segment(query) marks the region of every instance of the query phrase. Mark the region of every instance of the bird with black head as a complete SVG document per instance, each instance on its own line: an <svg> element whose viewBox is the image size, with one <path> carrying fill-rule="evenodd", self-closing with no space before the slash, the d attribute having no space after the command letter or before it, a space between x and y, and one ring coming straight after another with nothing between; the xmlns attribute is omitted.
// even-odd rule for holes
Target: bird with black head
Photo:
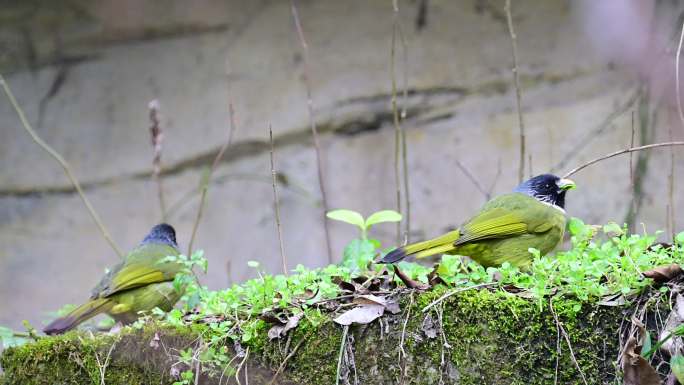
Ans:
<svg viewBox="0 0 684 385"><path fill-rule="evenodd" d="M391 251L382 258L381 263L393 263L410 256L421 258L439 254L449 254L467 256L484 266L499 266L505 262L523 268L529 265L533 258L529 248L535 248L543 255L554 249L562 240L565 228L566 218L564 207L566 192L576 186L574 182L568 179L563 179L551 174L541 174L522 183L511 193L500 195L487 202L476 215L455 230L436 238L397 248Z"/></svg>

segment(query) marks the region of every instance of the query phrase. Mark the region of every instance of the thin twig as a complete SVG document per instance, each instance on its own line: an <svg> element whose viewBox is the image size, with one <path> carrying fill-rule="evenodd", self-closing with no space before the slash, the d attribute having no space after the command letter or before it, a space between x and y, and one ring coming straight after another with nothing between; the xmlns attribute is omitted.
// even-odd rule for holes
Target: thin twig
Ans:
<svg viewBox="0 0 684 385"><path fill-rule="evenodd" d="M295 2L295 0L291 0L291 8L299 40L302 47L304 71L303 75L307 96L307 105L314 146L316 154L318 178L322 201L323 211L322 216L324 227L329 263L333 263L332 251L329 230L329 226L326 215L328 211L328 203L325 186L325 181L322 163L322 152L320 147L319 138L314 115L314 109L312 95L312 91L309 66L309 60L308 47Z"/></svg>
<svg viewBox="0 0 684 385"><path fill-rule="evenodd" d="M397 211L401 213L401 192L399 176L399 155L401 154L402 161L401 168L403 171L403 188L406 211L405 212L405 228L403 237L407 243L409 241L411 229L411 217L407 151L406 130L401 126L400 121L406 118L407 113L406 109L408 88L407 83L407 68L408 58L406 42L400 22L399 17L399 13L398 0L393 0L393 28L390 64L392 91L391 100L393 116L393 122L395 129L395 175L397 187ZM401 108L400 112L397 105L396 64L396 35L398 34L402 50L403 66L403 102ZM401 225L398 221L397 226L397 232L398 242L401 242Z"/></svg>
<svg viewBox="0 0 684 385"><path fill-rule="evenodd" d="M99 356L96 349L93 350L96 360L98 366L98 370L100 374L100 385L105 385L106 370L109 365L110 357L111 359L111 354L116 344L116 341L110 347L106 357L103 364L100 361Z"/></svg>
<svg viewBox="0 0 684 385"><path fill-rule="evenodd" d="M571 342L568 335L558 317L553 307L552 300L551 298L550 303L550 309L554 318L556 324L560 329L563 336L568 346L571 357L572 360L578 370L581 377L585 385L588 385L585 375L575 357Z"/></svg>
<svg viewBox="0 0 684 385"><path fill-rule="evenodd" d="M230 123L227 138L215 157L211 166L203 175L200 182L200 199L197 214L194 222L188 249L188 256L192 255L192 249L196 236L197 231L202 217L211 180L212 175L220 163L223 156L227 148L231 146L233 140L235 128L236 128L233 104L232 101L229 105L229 117Z"/></svg>
<svg viewBox="0 0 684 385"><path fill-rule="evenodd" d="M473 289L495 285L497 283L485 283L462 288L458 288L451 291L443 295L439 298L423 308L422 311L424 313L437 304L441 302L447 298L455 294Z"/></svg>
<svg viewBox="0 0 684 385"><path fill-rule="evenodd" d="M635 186L636 186L634 170L633 159L633 154L634 153L630 152L629 163L630 180L631 200L631 205L634 212L636 211L636 199ZM636 131L634 123L634 111L632 111L631 118L631 133L630 148L634 148L634 143ZM630 231L632 232L634 231L633 226L633 222L630 226Z"/></svg>
<svg viewBox="0 0 684 385"><path fill-rule="evenodd" d="M468 169L456 158L455 162L457 166L463 173L471 182L477 189L481 193L482 193L486 200L490 200L491 196L490 192L486 191L485 189Z"/></svg>
<svg viewBox="0 0 684 385"><path fill-rule="evenodd" d="M532 158L532 154L528 154L528 172L529 178L532 178L533 176L533 167Z"/></svg>
<svg viewBox="0 0 684 385"><path fill-rule="evenodd" d="M407 309L406 316L404 320L402 328L402 332L400 340L399 359L400 364L401 368L401 384L405 384L404 383L406 372L406 359L407 355L404 349L405 338L407 325L410 318L411 310L413 305L414 297L414 293L412 290L410 293L410 301Z"/></svg>
<svg viewBox="0 0 684 385"><path fill-rule="evenodd" d="M519 182L523 182L524 176L525 148L525 129L522 112L521 101L521 92L519 78L518 60L517 41L517 36L514 30L511 11L511 0L506 0L504 11L506 12L508 27L511 39L513 60L514 62L514 66L512 70L514 75L514 82L516 93L516 100L520 134L520 151L519 170L518 174L519 178Z"/></svg>
<svg viewBox="0 0 684 385"><path fill-rule="evenodd" d="M276 224L279 242L281 259L283 271L283 275L288 275L287 262L284 247L281 225L280 218L280 213L279 200L277 190L277 181L275 168L274 153L274 145L272 129L271 125L269 125L269 135L271 148L270 151L270 159L272 179L272 183L274 198L274 204L276 220Z"/></svg>
<svg viewBox="0 0 684 385"><path fill-rule="evenodd" d="M160 104L158 100L154 99L148 103L149 117L151 123L150 128L151 143L153 147L153 168L152 177L157 185L158 199L160 207L162 222L165 222L167 218L167 211L164 196L164 192L161 174L161 166L162 144L164 136L161 126L159 115Z"/></svg>
<svg viewBox="0 0 684 385"><path fill-rule="evenodd" d="M14 109L19 117L23 127L30 135L34 141L58 162L61 166L83 202L91 216L97 225L104 238L119 257L123 258L124 254L115 243L105 226L89 201L72 171L67 161L57 152L41 139L33 129L27 119L23 111L17 102L9 86L4 77L0 73L0 82Z"/></svg>
<svg viewBox="0 0 684 385"><path fill-rule="evenodd" d="M680 86L679 73L680 63L680 59L682 47L684 40L684 23L683 23L675 61L676 88L676 93L678 113L680 120L684 125L684 113L682 109L681 97Z"/></svg>
<svg viewBox="0 0 684 385"><path fill-rule="evenodd" d="M302 338L295 346L293 349L285 358L281 363L273 377L269 383L269 385L270 385L274 384L276 380L279 375L283 370L286 364L291 357L293 357L299 348L305 340L305 338Z"/></svg>
<svg viewBox="0 0 684 385"><path fill-rule="evenodd" d="M674 241L675 232L674 189L674 183L675 161L674 149L670 146L670 172L668 178L668 203L667 207L668 213L668 221L667 225L668 229L668 235L672 237L671 239ZM668 126L668 130L669 140L672 141L673 139L673 133L672 122Z"/></svg>
<svg viewBox="0 0 684 385"><path fill-rule="evenodd" d="M440 364L440 377L439 384L442 385L444 384L443 376L446 362L445 359L445 348L450 350L451 346L447 340L446 336L444 332L443 313L443 304L440 303L440 306L436 309L436 313L437 313L440 332L442 339L441 351Z"/></svg>
<svg viewBox="0 0 684 385"><path fill-rule="evenodd" d="M198 385L199 383L200 371L201 361L199 357L196 357L196 362L194 380L194 385Z"/></svg>
<svg viewBox="0 0 684 385"><path fill-rule="evenodd" d="M684 39L684 24L683 22L678 46L675 65L676 75L676 90L678 114L681 122L684 128L684 113L682 110L681 97L679 73L680 73L680 61L682 46ZM674 214L674 202L673 198L674 182L674 153L671 148L671 165L670 176L669 195L670 205L669 209L672 227L671 234L674 238L675 225ZM673 140L672 127L670 124L669 131L670 140Z"/></svg>
<svg viewBox="0 0 684 385"><path fill-rule="evenodd" d="M402 133L401 127L399 121L399 113L397 105L397 93L396 78L395 61L396 41L398 18L398 0L393 0L393 24L391 44L390 57L391 94L391 103L393 115L393 123L395 131L394 166L396 198L396 211L402 213L401 192L401 181L400 164ZM401 243L401 222L396 222L396 231L397 243Z"/></svg>
<svg viewBox="0 0 684 385"><path fill-rule="evenodd" d="M612 126L613 121L619 117L635 104L641 94L640 90L638 87L637 90L622 104L616 108L602 121L576 142L573 148L568 151L566 156L553 167L551 168L551 172L555 172L564 168L575 157L580 153L582 149L586 148L589 142L599 137L604 133L606 129Z"/></svg>
<svg viewBox="0 0 684 385"><path fill-rule="evenodd" d="M668 142L652 144L620 150L600 157L592 160L573 169L564 175L563 178L566 178L589 166L606 159L610 158L627 153L660 147L673 146L680 146L684 145L684 141L674 141L672 142Z"/></svg>
<svg viewBox="0 0 684 385"><path fill-rule="evenodd" d="M556 355L555 368L554 381L554 385L557 385L558 381L558 373L560 356L562 353L561 345L560 340L561 337L560 326L558 322L556 322L556 328L557 332L556 341ZM550 300L551 302L553 297L552 296Z"/></svg>
<svg viewBox="0 0 684 385"><path fill-rule="evenodd" d="M246 350L245 355L243 359L238 366L236 370L235 377L236 381L238 385L242 385L239 379L239 375L242 368L244 367L245 371L245 380L248 385L247 368L248 367L244 366L249 356L249 352L250 348L249 345Z"/></svg>
<svg viewBox="0 0 684 385"><path fill-rule="evenodd" d="M340 347L338 356L338 360L336 374L336 380L335 385L339 385L340 376L344 350L347 338L348 331L349 327L348 325L344 325L343 333Z"/></svg>

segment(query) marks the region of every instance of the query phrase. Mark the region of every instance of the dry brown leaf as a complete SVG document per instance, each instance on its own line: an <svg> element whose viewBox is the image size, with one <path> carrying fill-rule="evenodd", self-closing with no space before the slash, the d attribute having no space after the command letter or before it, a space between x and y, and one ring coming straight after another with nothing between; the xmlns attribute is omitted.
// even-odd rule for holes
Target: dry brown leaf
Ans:
<svg viewBox="0 0 684 385"><path fill-rule="evenodd" d="M684 322L684 297L680 294L678 292L675 298L675 303L665 322L665 324L658 338L662 341ZM664 342L660 348L662 350L667 352L671 356L683 353L684 351L684 342L680 336L674 336L673 337Z"/></svg>
<svg viewBox="0 0 684 385"><path fill-rule="evenodd" d="M430 285L412 279L407 276L401 271L397 265L394 265L394 269L396 274L406 286L412 289L422 290L423 291L429 289Z"/></svg>
<svg viewBox="0 0 684 385"><path fill-rule="evenodd" d="M611 307L624 305L626 303L626 299L622 293L616 293L618 294L609 295L602 298L598 303L598 305Z"/></svg>
<svg viewBox="0 0 684 385"><path fill-rule="evenodd" d="M671 264L664 266L660 266L648 271L643 272L644 277L653 279L655 282L660 283L666 282L675 278L679 276L683 272L679 264Z"/></svg>
<svg viewBox="0 0 684 385"><path fill-rule="evenodd" d="M437 337L437 332L438 330L436 325L431 315L427 314L424 319L421 326L421 329L429 339L433 339Z"/></svg>
<svg viewBox="0 0 684 385"><path fill-rule="evenodd" d="M660 378L655 370L640 354L641 347L637 345L637 341L634 337L630 337L626 344L624 352L621 358L621 362L623 374L623 385L661 385Z"/></svg>
<svg viewBox="0 0 684 385"><path fill-rule="evenodd" d="M299 313L291 316L288 320L284 325L275 325L268 330L268 336L270 340L282 337L286 335L288 331L298 326L298 324L303 316L303 313Z"/></svg>
<svg viewBox="0 0 684 385"><path fill-rule="evenodd" d="M374 304L369 303L367 304L363 304L352 309L342 314L333 320L340 325L349 325L353 323L360 324L367 324L380 317L384 313L385 307L384 305Z"/></svg>
<svg viewBox="0 0 684 385"><path fill-rule="evenodd" d="M151 348L155 349L155 350L159 348L160 342L160 337L158 333L156 331L154 335L154 336L150 342L149 345Z"/></svg>

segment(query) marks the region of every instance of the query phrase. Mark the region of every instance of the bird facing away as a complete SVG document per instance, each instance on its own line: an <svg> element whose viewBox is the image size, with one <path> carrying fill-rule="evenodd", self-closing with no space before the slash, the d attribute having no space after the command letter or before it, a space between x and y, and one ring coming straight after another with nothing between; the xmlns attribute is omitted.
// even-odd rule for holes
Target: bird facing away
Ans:
<svg viewBox="0 0 684 385"><path fill-rule="evenodd" d="M44 328L44 332L49 335L63 333L74 328L83 322L101 313L106 313L119 322L125 324L134 322L138 317L138 312L150 310L157 307L164 311L171 310L182 294L174 288L173 281L176 274L182 269L182 265L176 262L168 261L161 262L168 256L180 255L177 244L173 227L167 224L155 225L142 242L125 257L123 261L108 271L92 291L90 300L75 309L65 316L54 320Z"/></svg>
<svg viewBox="0 0 684 385"><path fill-rule="evenodd" d="M545 254L554 249L562 240L565 228L566 218L564 207L566 191L575 188L575 183L568 179L563 179L551 174L543 174L532 178L522 183L511 193L500 195L487 202L478 213L459 228L437 238L397 248L389 252L380 262L385 263L393 263L412 255L419 259L438 254L447 254L467 256L486 267L499 266L505 262L523 268L530 264L533 258L528 249L534 248Z"/></svg>

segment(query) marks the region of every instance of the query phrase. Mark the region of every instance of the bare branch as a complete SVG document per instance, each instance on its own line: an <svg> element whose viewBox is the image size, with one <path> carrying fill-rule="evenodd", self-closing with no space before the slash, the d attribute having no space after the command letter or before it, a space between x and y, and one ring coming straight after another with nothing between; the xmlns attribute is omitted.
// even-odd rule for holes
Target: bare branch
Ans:
<svg viewBox="0 0 684 385"><path fill-rule="evenodd" d="M630 180L631 200L631 204L633 212L636 212L637 207L636 198L635 188L636 184L634 171L633 158L633 154L634 153L630 152L629 163ZM631 133L630 148L634 148L634 144L636 131L634 123L634 111L632 111L631 118ZM630 230L633 232L634 231L633 226L630 226Z"/></svg>
<svg viewBox="0 0 684 385"><path fill-rule="evenodd" d="M491 199L491 193L486 190L485 189L474 176L460 161L456 159L455 161L457 166L470 181L485 198L487 200Z"/></svg>
<svg viewBox="0 0 684 385"><path fill-rule="evenodd" d="M557 326L560 330L568 346L571 358L577 369L585 385L588 385L585 375L581 367L578 363L575 356L570 339L565 329L562 324L559 320L552 303L552 299L551 297L550 302L550 308L554 319Z"/></svg>
<svg viewBox="0 0 684 385"><path fill-rule="evenodd" d="M402 153L403 182L404 188L404 197L406 206L404 240L407 244L410 240L411 228L411 206L409 180L408 167L408 155L406 135L406 130L400 126L401 133ZM400 113L400 119L403 120L407 118L407 110L406 110L408 94L408 53L407 46L402 26L398 18L398 0L394 2L394 25L398 33L402 51L403 66L402 70L403 84L403 100ZM395 73L392 73L393 82L394 84ZM394 90L396 95L396 86ZM394 57L392 61L394 64Z"/></svg>
<svg viewBox="0 0 684 385"><path fill-rule="evenodd" d="M395 57L397 34L397 29L399 10L398 0L392 0L393 15L392 18L392 45L390 49L390 75L392 79L392 121L394 125L394 180L396 188L397 202L397 212L401 214L401 178L399 161L401 154L402 131L399 122L399 110L397 107L397 84L395 64ZM401 223L397 221L397 243L401 243Z"/></svg>
<svg viewBox="0 0 684 385"><path fill-rule="evenodd" d="M517 36L515 33L512 19L511 8L511 0L506 0L505 6L505 10L507 17L507 22L512 44L512 50L514 65L512 70L514 75L514 82L516 93L516 99L518 116L520 133L520 151L519 170L518 174L519 178L519 182L523 182L524 176L525 148L525 129L522 112L521 101L521 92L519 78L517 42Z"/></svg>
<svg viewBox="0 0 684 385"><path fill-rule="evenodd" d="M57 161L64 170L68 178L76 190L91 216L97 225L104 238L119 257L123 258L124 254L122 252L113 240L109 232L91 204L73 173L67 161L57 152L41 139L33 129L27 119L23 111L17 102L9 86L4 77L0 73L0 82L14 109L19 117L23 127L30 135L35 142Z"/></svg>
<svg viewBox="0 0 684 385"><path fill-rule="evenodd" d="M192 254L192 249L201 218L202 218L212 174L213 174L220 163L225 152L232 143L234 135L234 131L236 126L235 121L234 110L232 102L229 105L229 115L230 123L227 138L214 159L210 168L202 176L200 182L200 200L197 215L194 222L188 249L188 256Z"/></svg>
<svg viewBox="0 0 684 385"><path fill-rule="evenodd" d="M676 88L677 106L680 120L684 125L684 113L682 109L679 74L680 70L680 59L682 47L684 40L684 23L683 23L675 61Z"/></svg>
<svg viewBox="0 0 684 385"><path fill-rule="evenodd" d="M614 120L620 116L630 108L638 100L641 93L640 89L637 89L625 102L616 108L601 122L594 128L576 142L575 146L569 151L567 153L562 160L557 163L551 170L553 172L563 169L582 149L587 147L587 143L597 138L609 127L610 127Z"/></svg>
<svg viewBox="0 0 684 385"><path fill-rule="evenodd" d="M283 271L283 275L288 275L287 262L285 254L282 232L280 218L280 213L279 200L277 190L277 178L275 169L274 152L274 146L273 135L271 125L269 125L269 135L271 147L270 154L270 158L272 179L272 183L274 198L274 204L276 220L276 224L279 242L281 259Z"/></svg>
<svg viewBox="0 0 684 385"><path fill-rule="evenodd" d="M625 149L608 154L592 160L573 169L564 175L563 178L566 178L572 175L589 166L601 161L620 155L637 151L640 151L659 147L678 146L684 146L684 141L675 141L673 142L668 142L652 144L648 145Z"/></svg>
<svg viewBox="0 0 684 385"><path fill-rule="evenodd" d="M322 152L320 146L318 133L314 116L314 109L312 96L309 66L309 60L308 47L295 2L295 0L291 0L291 9L299 40L303 50L304 79L307 96L307 104L310 123L315 150L316 154L318 177L321 194L323 209L322 217L324 226L329 263L333 263L332 251L331 246L328 221L326 215L329 209L325 186L325 181L322 163Z"/></svg>
<svg viewBox="0 0 684 385"><path fill-rule="evenodd" d="M166 221L167 217L167 213L164 196L164 191L161 176L161 164L162 144L164 136L161 127L159 115L159 110L160 106L158 100L154 99L148 103L149 117L151 124L150 129L151 143L153 147L153 170L152 177L157 186L162 222Z"/></svg>

